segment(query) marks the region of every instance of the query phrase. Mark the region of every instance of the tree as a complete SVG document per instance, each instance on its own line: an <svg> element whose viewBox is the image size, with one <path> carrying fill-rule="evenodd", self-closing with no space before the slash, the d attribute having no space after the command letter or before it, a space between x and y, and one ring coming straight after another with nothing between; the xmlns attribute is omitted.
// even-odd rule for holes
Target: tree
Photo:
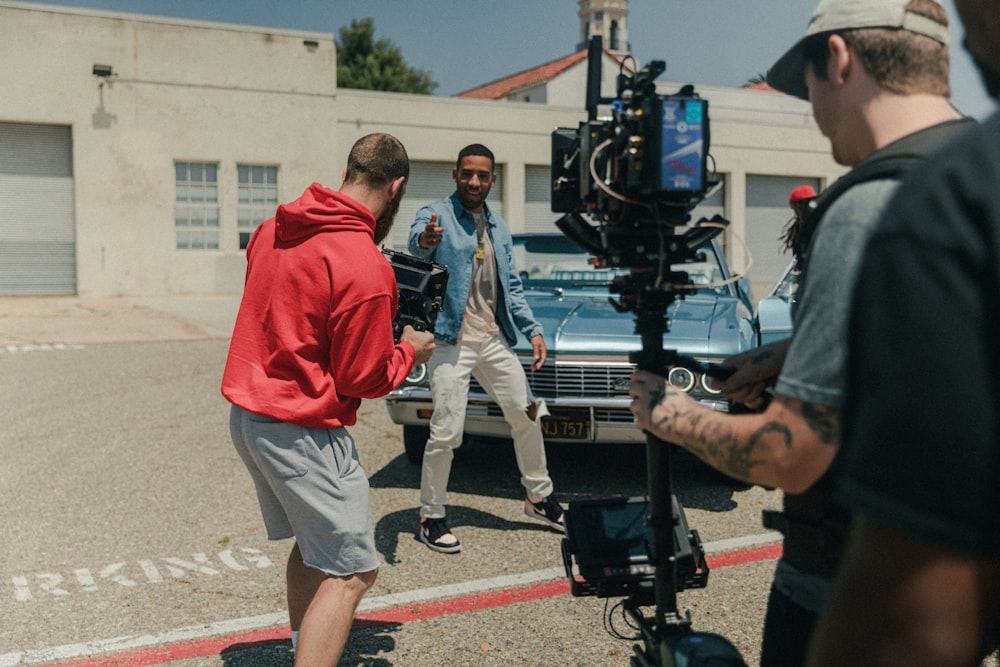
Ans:
<svg viewBox="0 0 1000 667"><path fill-rule="evenodd" d="M370 18L352 19L349 27L342 27L335 42L337 58L337 82L339 87L357 89L424 94L431 94L439 85L432 78L430 73L420 69L411 68L404 59L399 49L387 38L375 39L374 19Z"/></svg>

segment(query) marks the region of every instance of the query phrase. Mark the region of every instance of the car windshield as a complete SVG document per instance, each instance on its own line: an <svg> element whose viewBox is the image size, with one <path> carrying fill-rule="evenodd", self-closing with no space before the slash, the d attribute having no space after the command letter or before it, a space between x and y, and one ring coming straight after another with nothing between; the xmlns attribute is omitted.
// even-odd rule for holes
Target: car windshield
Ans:
<svg viewBox="0 0 1000 667"><path fill-rule="evenodd" d="M515 262L525 287L529 289L586 289L605 290L615 276L627 274L629 269L618 268L604 269L594 266L594 256L581 249L566 237L560 234L541 234L537 235L515 235L513 239ZM695 261L675 264L671 270L687 272L692 282L697 285L717 285L725 278L714 248L709 244L698 252Z"/></svg>

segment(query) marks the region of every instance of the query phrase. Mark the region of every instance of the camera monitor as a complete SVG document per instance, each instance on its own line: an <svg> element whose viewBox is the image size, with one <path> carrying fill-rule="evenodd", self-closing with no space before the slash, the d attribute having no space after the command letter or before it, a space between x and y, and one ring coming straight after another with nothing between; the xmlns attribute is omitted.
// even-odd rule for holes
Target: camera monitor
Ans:
<svg viewBox="0 0 1000 667"><path fill-rule="evenodd" d="M660 146L660 162L658 190L666 192L702 193L705 189L705 138L704 133L707 128L707 104L703 99L675 96L657 98L660 109L660 123L656 127L659 132L658 141L653 143Z"/></svg>
<svg viewBox="0 0 1000 667"><path fill-rule="evenodd" d="M577 596L594 595L605 597L629 595L643 583L654 581L655 569L651 555L652 533L648 523L649 503L646 497L619 498L575 501L569 503L565 518L567 533L563 547L565 563L573 594ZM693 587L703 587L707 582L708 569L704 562L704 555L697 533L689 530L683 511L676 498L672 497L674 524L674 556L677 566L677 590ZM573 577L571 568L573 555L582 581Z"/></svg>

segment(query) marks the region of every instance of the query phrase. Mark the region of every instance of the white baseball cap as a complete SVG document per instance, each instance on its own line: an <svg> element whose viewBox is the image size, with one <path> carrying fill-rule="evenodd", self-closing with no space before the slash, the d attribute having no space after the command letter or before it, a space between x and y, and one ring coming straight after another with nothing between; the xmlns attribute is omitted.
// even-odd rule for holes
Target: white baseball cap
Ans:
<svg viewBox="0 0 1000 667"><path fill-rule="evenodd" d="M869 28L903 29L928 37L945 45L949 44L949 27L930 18L907 10L910 0L821 0L812 14L806 33L806 37L817 34L836 31ZM805 64L804 53L805 37L784 54L767 73L766 80L769 85L782 92L808 101L808 92L804 80Z"/></svg>

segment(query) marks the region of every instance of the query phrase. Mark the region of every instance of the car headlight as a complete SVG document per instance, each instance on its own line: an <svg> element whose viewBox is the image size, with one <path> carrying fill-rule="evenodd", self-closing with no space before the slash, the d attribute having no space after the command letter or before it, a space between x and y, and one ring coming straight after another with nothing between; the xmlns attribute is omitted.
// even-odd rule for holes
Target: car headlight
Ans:
<svg viewBox="0 0 1000 667"><path fill-rule="evenodd" d="M695 374L691 371L685 368L679 367L674 367L669 371L668 380L671 385L683 391L688 392L694 387L696 380Z"/></svg>
<svg viewBox="0 0 1000 667"><path fill-rule="evenodd" d="M686 368L676 366L671 368L668 374L667 379L672 386L685 392L690 393L696 389L713 396L721 394L721 390L717 387L720 383L706 374L698 374Z"/></svg>
<svg viewBox="0 0 1000 667"><path fill-rule="evenodd" d="M701 376L701 386L704 390L706 392L713 395L721 394L721 390L717 386L718 381L706 374Z"/></svg>
<svg viewBox="0 0 1000 667"><path fill-rule="evenodd" d="M407 377L406 382L413 384L418 384L424 382L427 377L427 368L425 364L421 364L417 365L414 365Z"/></svg>

